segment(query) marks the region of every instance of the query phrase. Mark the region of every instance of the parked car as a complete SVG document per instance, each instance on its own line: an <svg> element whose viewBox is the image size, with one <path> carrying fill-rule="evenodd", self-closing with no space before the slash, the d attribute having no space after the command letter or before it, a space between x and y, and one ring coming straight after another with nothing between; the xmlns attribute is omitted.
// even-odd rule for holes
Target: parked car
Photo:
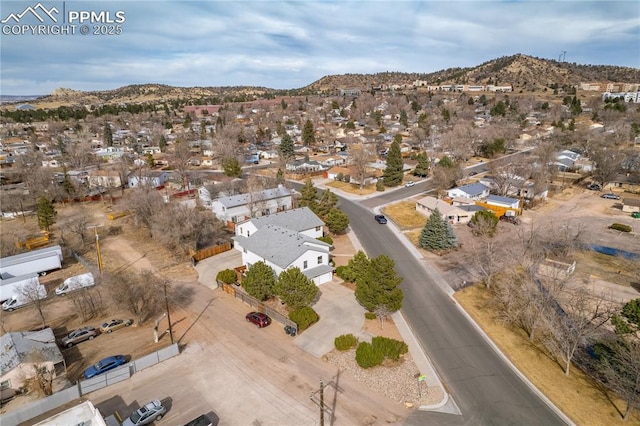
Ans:
<svg viewBox="0 0 640 426"><path fill-rule="evenodd" d="M71 348L76 344L82 342L86 340L91 340L98 335L97 331L94 327L86 326L73 331L63 338L62 338L60 343L62 347Z"/></svg>
<svg viewBox="0 0 640 426"><path fill-rule="evenodd" d="M415 185L416 183L413 181L409 181L405 183L405 187L411 187Z"/></svg>
<svg viewBox="0 0 640 426"><path fill-rule="evenodd" d="M618 200L621 198L620 196L614 193L606 193L601 195L601 198Z"/></svg>
<svg viewBox="0 0 640 426"><path fill-rule="evenodd" d="M185 426L212 426L213 424L212 420L206 415L203 414L195 419L192 420L184 425Z"/></svg>
<svg viewBox="0 0 640 426"><path fill-rule="evenodd" d="M383 215L375 215L374 217L376 221L380 224L387 224L387 220L385 216Z"/></svg>
<svg viewBox="0 0 640 426"><path fill-rule="evenodd" d="M633 212L631 215L631 217L636 219L640 219L640 212Z"/></svg>
<svg viewBox="0 0 640 426"><path fill-rule="evenodd" d="M122 426L135 426L146 425L161 419L166 412L166 409L159 400L154 400L144 405L144 406L137 410L122 423Z"/></svg>
<svg viewBox="0 0 640 426"><path fill-rule="evenodd" d="M592 190L601 190L601 186L598 184L594 183L587 185L587 189Z"/></svg>
<svg viewBox="0 0 640 426"><path fill-rule="evenodd" d="M115 355L102 359L92 366L88 368L84 371L84 378L88 379L98 375L122 365L127 361L124 355Z"/></svg>
<svg viewBox="0 0 640 426"><path fill-rule="evenodd" d="M520 219L515 216L504 215L499 218L501 222L502 221L514 224L514 225L518 225L521 223Z"/></svg>
<svg viewBox="0 0 640 426"><path fill-rule="evenodd" d="M101 332L106 333L110 333L121 328L130 326L134 322L130 319L125 320L121 319L113 319L102 324L100 328Z"/></svg>
<svg viewBox="0 0 640 426"><path fill-rule="evenodd" d="M267 326L271 324L271 318L265 314L264 313L256 312L251 312L246 315L246 320L254 324L260 328L266 327Z"/></svg>

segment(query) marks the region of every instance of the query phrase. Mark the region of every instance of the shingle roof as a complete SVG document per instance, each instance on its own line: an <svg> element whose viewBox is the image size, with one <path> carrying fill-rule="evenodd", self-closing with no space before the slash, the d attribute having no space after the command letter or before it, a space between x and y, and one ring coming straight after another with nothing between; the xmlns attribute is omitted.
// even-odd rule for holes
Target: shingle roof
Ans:
<svg viewBox="0 0 640 426"><path fill-rule="evenodd" d="M494 195L489 195L491 196L487 197L487 202L495 202L503 204L511 204L519 202L519 200L518 199L500 196Z"/></svg>
<svg viewBox="0 0 640 426"><path fill-rule="evenodd" d="M227 208L231 208L247 204L250 202L252 195L254 201L261 200L259 201L264 201L287 196L291 195L290 190L281 185L275 188L262 191L256 194L251 194L248 193L219 198L217 201Z"/></svg>
<svg viewBox="0 0 640 426"><path fill-rule="evenodd" d="M234 237L234 241L236 241L244 248L258 256L284 269L301 256L308 250L313 250L323 252L329 252L330 245L311 237L301 234L296 231L272 224L267 224L261 227L249 237L241 236Z"/></svg>
<svg viewBox="0 0 640 426"><path fill-rule="evenodd" d="M470 196L473 197L481 195L484 192L489 190L489 188L483 184L479 183L472 183L474 184L470 184L464 185L453 189L457 189L466 193Z"/></svg>
<svg viewBox="0 0 640 426"><path fill-rule="evenodd" d="M267 225L274 225L286 228L293 231L300 232L324 225L321 219L316 215L307 207L302 207L255 218L250 220L253 225L259 229Z"/></svg>
<svg viewBox="0 0 640 426"><path fill-rule="evenodd" d="M3 350L0 354L0 370L3 374L10 371L22 363L36 361L28 358L31 353L39 354L37 361L49 361L56 363L63 361L63 357L55 341L55 338L51 328L47 328L36 332L12 332L4 334L0 338L0 346Z"/></svg>

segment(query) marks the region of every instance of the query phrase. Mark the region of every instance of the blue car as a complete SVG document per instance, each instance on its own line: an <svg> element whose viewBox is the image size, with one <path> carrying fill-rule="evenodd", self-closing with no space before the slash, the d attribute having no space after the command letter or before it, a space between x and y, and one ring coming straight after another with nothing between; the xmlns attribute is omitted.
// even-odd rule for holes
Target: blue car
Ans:
<svg viewBox="0 0 640 426"><path fill-rule="evenodd" d="M84 375L86 379L88 379L98 375L122 365L127 361L124 355L117 355L115 356L111 356L103 359L98 362L84 371Z"/></svg>

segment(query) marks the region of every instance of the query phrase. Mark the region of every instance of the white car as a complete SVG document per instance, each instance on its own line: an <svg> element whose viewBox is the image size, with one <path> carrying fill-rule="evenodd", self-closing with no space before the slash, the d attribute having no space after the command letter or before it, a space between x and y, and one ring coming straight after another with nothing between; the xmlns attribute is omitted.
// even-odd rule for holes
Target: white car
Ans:
<svg viewBox="0 0 640 426"><path fill-rule="evenodd" d="M415 185L415 182L413 181L409 181L405 183L405 187L411 187Z"/></svg>
<svg viewBox="0 0 640 426"><path fill-rule="evenodd" d="M145 425L161 419L166 412L166 409L159 400L155 400L146 404L135 412L122 423L123 426L136 426Z"/></svg>

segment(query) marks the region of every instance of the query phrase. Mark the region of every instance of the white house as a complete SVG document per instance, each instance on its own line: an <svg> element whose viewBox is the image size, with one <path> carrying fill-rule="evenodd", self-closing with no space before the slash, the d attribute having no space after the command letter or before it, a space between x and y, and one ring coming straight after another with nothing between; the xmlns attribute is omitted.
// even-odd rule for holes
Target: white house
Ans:
<svg viewBox="0 0 640 426"><path fill-rule="evenodd" d="M293 205L292 196L290 190L279 184L278 187L254 193L248 193L218 198L211 202L211 209L218 219L226 223L238 223L250 218L280 212L291 209Z"/></svg>
<svg viewBox="0 0 640 426"><path fill-rule="evenodd" d="M142 185L149 185L155 188L158 188L164 185L168 179L169 173L165 171L147 171L142 173L134 172L130 173L127 178L129 187L133 188Z"/></svg>
<svg viewBox="0 0 640 426"><path fill-rule="evenodd" d="M486 204L499 207L503 207L509 209L518 209L520 206L520 200L518 199L494 195L490 195L485 199Z"/></svg>
<svg viewBox="0 0 640 426"><path fill-rule="evenodd" d="M473 205L467 206L453 206L442 200L431 196L426 196L416 201L416 211L428 217L437 209L442 214L443 218L453 224L465 224L469 222L477 210L484 210L482 207Z"/></svg>
<svg viewBox="0 0 640 426"><path fill-rule="evenodd" d="M234 248L242 253L243 265L249 268L257 262L262 261L273 269L277 277L282 271L296 266L310 279L317 285L331 281L333 269L329 264L329 255L330 245L317 239L323 235L323 221L309 209L305 207L247 220L236 226L236 235L234 239Z"/></svg>
<svg viewBox="0 0 640 426"><path fill-rule="evenodd" d="M484 184L478 183L472 183L474 184L469 184L458 187L448 190L448 196L451 198L461 197L475 200L479 200L489 196L490 192L490 188Z"/></svg>
<svg viewBox="0 0 640 426"><path fill-rule="evenodd" d="M51 327L35 332L26 331L22 332L11 332L3 334L0 338L0 345L2 349L0 356L1 371L0 382L3 388L17 389L23 386L24 382L35 375L34 366L44 366L54 371L56 377L66 373L66 366L61 352L57 345Z"/></svg>

